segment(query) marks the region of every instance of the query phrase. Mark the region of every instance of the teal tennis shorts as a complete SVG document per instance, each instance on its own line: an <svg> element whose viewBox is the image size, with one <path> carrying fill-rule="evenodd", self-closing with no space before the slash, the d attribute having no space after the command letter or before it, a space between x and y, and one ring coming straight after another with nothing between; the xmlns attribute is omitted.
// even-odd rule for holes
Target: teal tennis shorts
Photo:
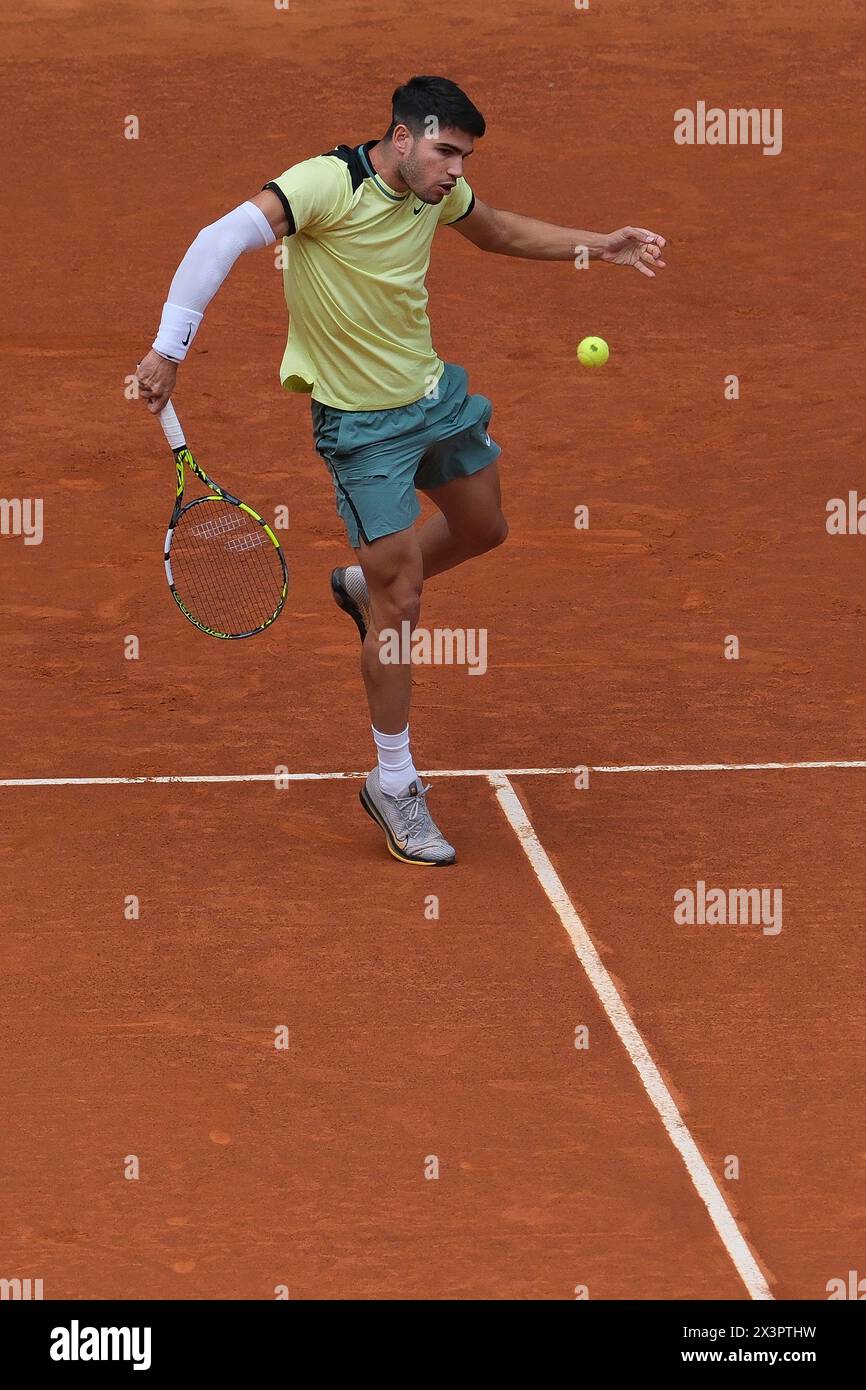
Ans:
<svg viewBox="0 0 866 1390"><path fill-rule="evenodd" d="M502 450L487 433L493 405L485 396L468 394L468 373L458 365L446 363L432 394L406 406L370 411L346 411L312 400L312 415L315 446L331 472L337 507L353 548L410 527L421 513L416 488L428 491L481 470L497 459Z"/></svg>

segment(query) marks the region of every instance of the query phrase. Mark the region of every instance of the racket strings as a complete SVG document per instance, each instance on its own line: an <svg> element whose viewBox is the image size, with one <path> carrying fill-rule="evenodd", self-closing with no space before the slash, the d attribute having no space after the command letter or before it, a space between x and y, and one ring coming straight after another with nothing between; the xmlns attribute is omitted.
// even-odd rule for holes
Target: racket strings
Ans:
<svg viewBox="0 0 866 1390"><path fill-rule="evenodd" d="M269 622L281 604L285 579L280 553L262 526L240 508L221 499L208 499L191 506L182 513L175 526L170 549L171 570L176 592L190 614L206 628L229 635L243 635L258 630Z"/></svg>

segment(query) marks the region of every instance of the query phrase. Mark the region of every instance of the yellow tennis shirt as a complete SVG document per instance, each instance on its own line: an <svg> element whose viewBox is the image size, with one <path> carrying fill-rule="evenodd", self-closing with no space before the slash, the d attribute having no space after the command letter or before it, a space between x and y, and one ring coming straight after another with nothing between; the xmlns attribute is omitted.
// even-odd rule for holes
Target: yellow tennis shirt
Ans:
<svg viewBox="0 0 866 1390"><path fill-rule="evenodd" d="M346 410L376 410L406 405L421 398L441 374L444 365L433 349L425 283L433 235L439 223L454 223L471 212L475 197L463 177L438 205L422 204L411 191L401 194L390 188L371 167L368 151L378 142L368 141L354 148L342 145L325 154L302 161L265 186L280 196L289 222L289 235L284 238L283 288L290 315L288 339L280 370L281 383L286 390L311 393L316 401Z"/></svg>

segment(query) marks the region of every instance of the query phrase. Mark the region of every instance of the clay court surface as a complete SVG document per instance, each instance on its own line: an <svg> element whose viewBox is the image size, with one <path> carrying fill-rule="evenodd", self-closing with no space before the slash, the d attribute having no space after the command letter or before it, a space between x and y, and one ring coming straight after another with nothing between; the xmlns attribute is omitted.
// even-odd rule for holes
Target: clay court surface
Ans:
<svg viewBox="0 0 866 1390"><path fill-rule="evenodd" d="M853 292L862 246L863 15L854 3L631 3L360 3L293 0L287 13L247 0L201 8L16 3L0 22L6 155L3 496L44 498L43 544L2 537L2 1110L0 1277L43 1278L46 1298L272 1298L279 1284L294 1298L571 1299L580 1285L595 1299L823 1299L828 1280L866 1272L863 971L864 537L827 535L825 504L862 484L862 310ZM167 594L160 560L174 471L157 423L123 389L153 337L172 272L195 233L302 157L383 133L391 89L414 72L442 72L463 85L489 121L466 175L485 202L583 229L643 224L669 236L669 269L653 283L628 270L487 257L445 227L437 233L429 282L435 347L492 400L511 535L505 548L429 584L425 625L488 629L489 672L418 668L412 720L417 763L435 776L430 808L460 853L453 870L401 867L357 804L357 778L310 776L276 788L268 774L366 773L371 754L354 627L331 605L327 574L348 556L324 467L312 449L308 400L279 391L286 314L271 251L243 259L212 304L174 397L202 463L267 514L288 506L289 603L278 624L250 642L216 643L185 624ZM697 103L784 109L784 151L676 146L672 112ZM696 884L782 889L784 927L676 925L673 894ZM594 374L576 365L575 342L593 332L611 342L610 364ZM127 115L139 116L140 139L122 137ZM740 400L722 395L729 373L740 378Z"/></svg>

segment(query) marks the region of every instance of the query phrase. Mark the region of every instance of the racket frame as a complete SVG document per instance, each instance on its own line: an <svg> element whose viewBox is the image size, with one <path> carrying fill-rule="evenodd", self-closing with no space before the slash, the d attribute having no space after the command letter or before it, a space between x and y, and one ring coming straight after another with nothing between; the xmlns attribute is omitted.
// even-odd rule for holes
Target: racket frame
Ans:
<svg viewBox="0 0 866 1390"><path fill-rule="evenodd" d="M173 405L170 400L160 413L159 418L175 459L176 473L175 501L164 544L164 567L169 588L180 611L191 624L207 635L223 640L242 640L264 631L276 621L282 611L286 599L288 586L288 570L283 550L272 528L254 509L214 482L196 461L185 440L184 434ZM278 603L272 614L259 626L243 633L227 633L206 625L188 609L176 588L171 563L171 547L176 526L183 515L197 505L214 500L227 502L243 511L265 531L279 558L283 581ZM207 496L195 498L184 504L185 471L188 467L210 492Z"/></svg>

